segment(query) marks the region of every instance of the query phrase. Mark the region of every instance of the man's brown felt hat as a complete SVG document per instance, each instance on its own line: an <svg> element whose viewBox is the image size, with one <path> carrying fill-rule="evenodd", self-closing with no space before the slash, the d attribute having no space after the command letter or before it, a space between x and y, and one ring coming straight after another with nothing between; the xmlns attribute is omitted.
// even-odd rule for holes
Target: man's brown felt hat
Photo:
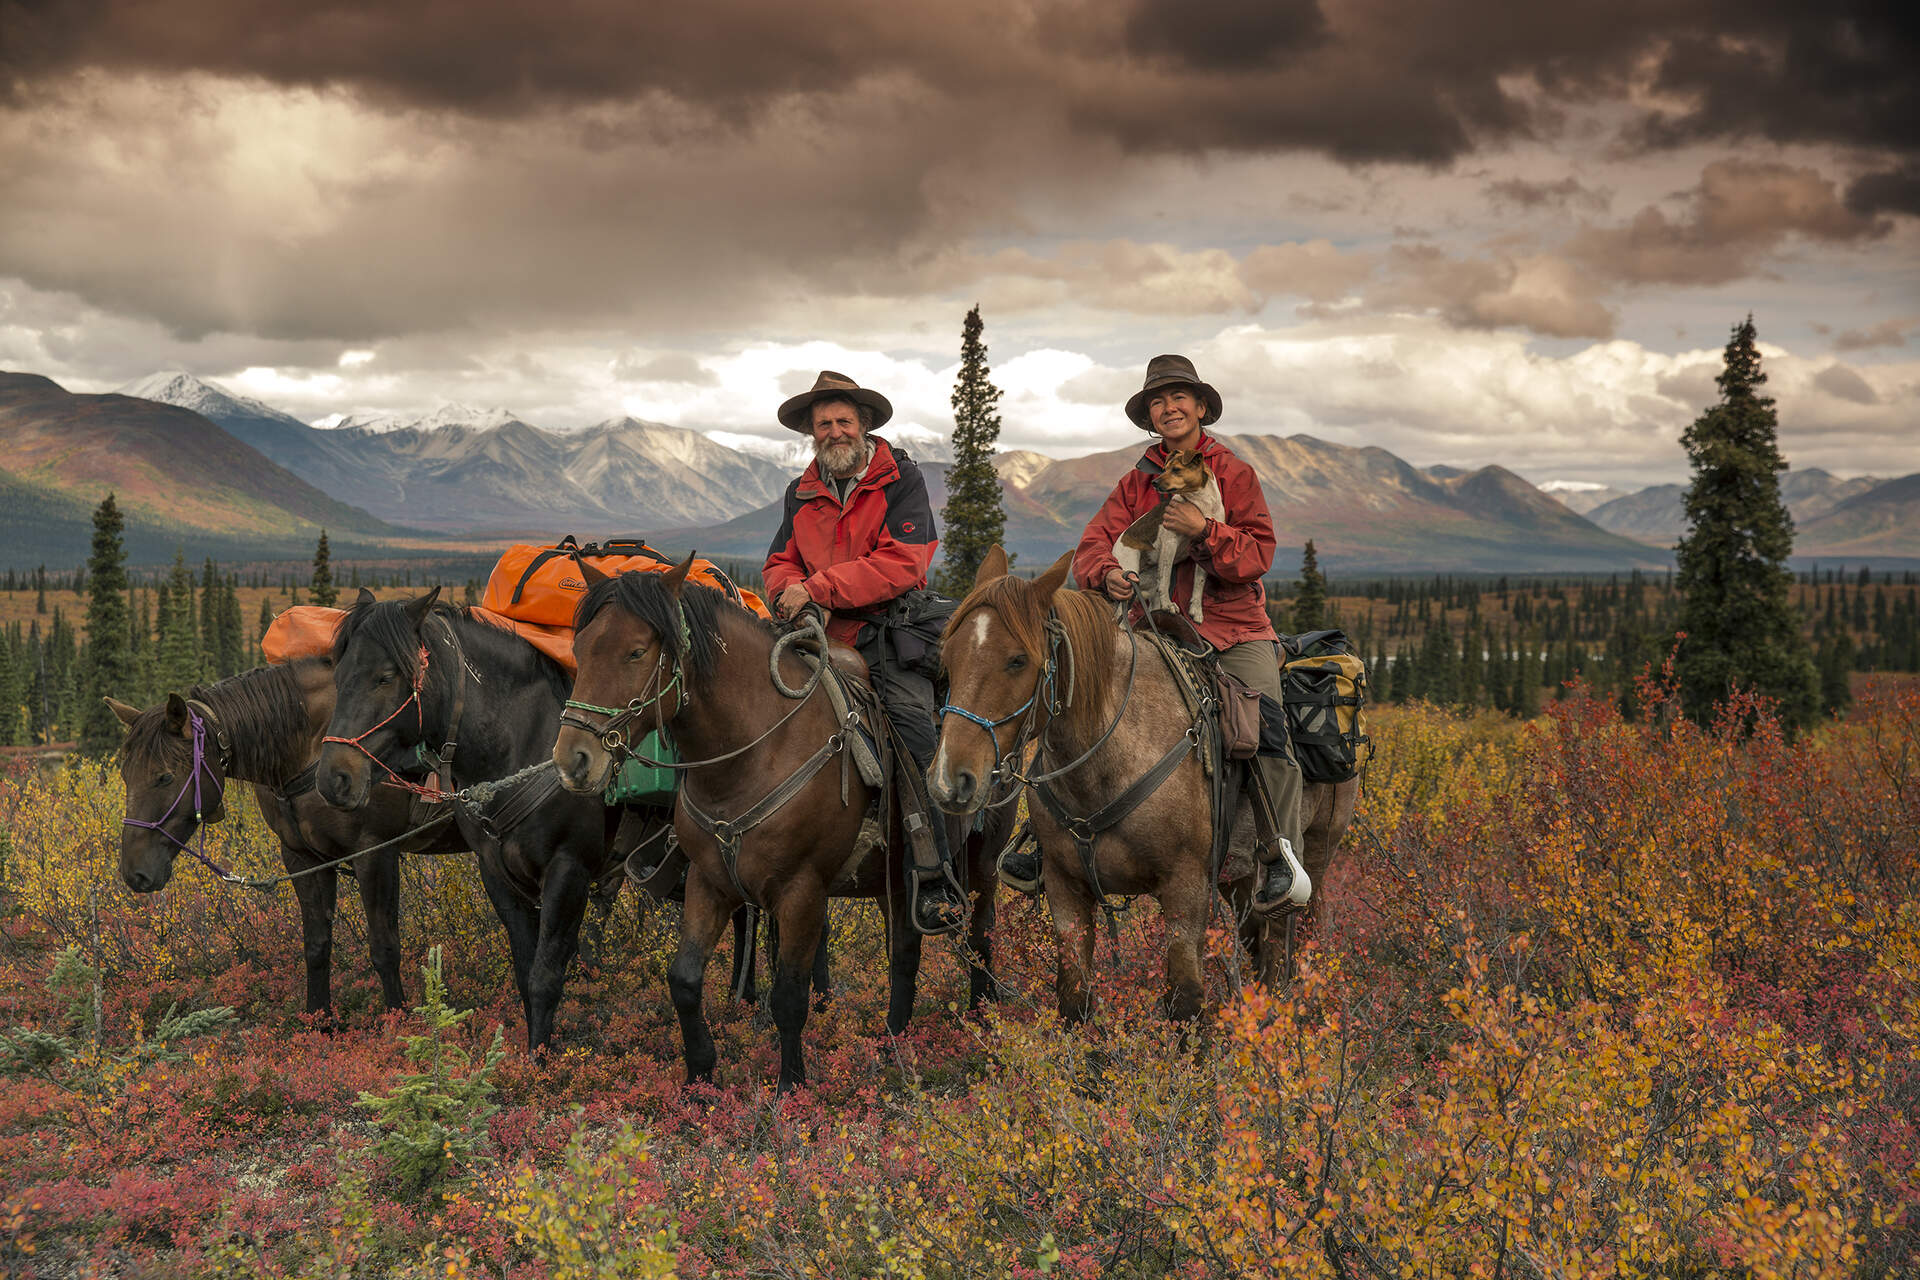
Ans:
<svg viewBox="0 0 1920 1280"><path fill-rule="evenodd" d="M1192 362L1185 356L1169 354L1154 357L1148 364L1142 388L1126 402L1126 413L1130 419L1143 429L1153 430L1146 403L1154 392L1171 385L1186 385L1195 389L1202 397L1206 406L1200 421L1203 427L1220 419L1224 403L1215 388L1200 379Z"/></svg>
<svg viewBox="0 0 1920 1280"><path fill-rule="evenodd" d="M862 388L845 375L831 371L821 371L811 389L784 401L778 411L778 420L789 429L804 434L811 434L811 407L819 400L830 398L847 398L872 410L874 416L873 427L877 428L889 420L893 411L890 402L878 392Z"/></svg>

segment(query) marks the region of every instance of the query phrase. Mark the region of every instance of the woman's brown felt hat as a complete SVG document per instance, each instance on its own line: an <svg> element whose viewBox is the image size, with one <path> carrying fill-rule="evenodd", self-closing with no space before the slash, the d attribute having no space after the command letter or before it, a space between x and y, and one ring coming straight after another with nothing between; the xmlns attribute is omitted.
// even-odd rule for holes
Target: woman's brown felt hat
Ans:
<svg viewBox="0 0 1920 1280"><path fill-rule="evenodd" d="M777 412L778 420L789 429L804 434L811 434L811 406L819 400L831 398L847 398L872 410L874 417L872 427L877 428L889 420L893 411L890 402L878 392L862 388L845 375L831 371L821 371L811 389L784 401Z"/></svg>
<svg viewBox="0 0 1920 1280"><path fill-rule="evenodd" d="M1149 362L1141 390L1126 402L1126 415L1137 425L1146 430L1153 430L1146 403L1155 391L1171 385L1186 385L1192 387L1203 397L1206 407L1201 420L1202 427L1219 420L1223 410L1223 402L1215 388L1200 379L1191 361L1184 356L1170 354L1156 356Z"/></svg>

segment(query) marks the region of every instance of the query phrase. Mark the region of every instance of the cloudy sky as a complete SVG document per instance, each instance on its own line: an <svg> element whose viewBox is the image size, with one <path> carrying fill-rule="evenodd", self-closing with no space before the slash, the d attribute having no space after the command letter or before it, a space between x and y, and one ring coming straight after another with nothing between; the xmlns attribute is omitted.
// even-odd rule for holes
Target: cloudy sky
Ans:
<svg viewBox="0 0 1920 1280"><path fill-rule="evenodd" d="M423 411L445 401L506 406L537 425L575 426L623 413L700 428L777 435L776 402L829 366L889 393L905 420L944 430L964 310L981 303L1004 416L1003 444L1065 456L1138 439L1119 409L1151 354L1185 350L1226 397L1225 432L1273 432L1384 446L1419 465L1503 463L1531 479L1642 484L1685 477L1677 433L1710 399L1727 330L1751 310L1761 333L1790 461L1843 474L1920 472L1920 23L1909 4L1743 0L992 0L936 7L882 0L715 0L696 6L613 0L312 0L271 7L231 0L0 0L0 367L45 373L74 390L106 390L161 368L183 368L311 419L348 410Z"/></svg>

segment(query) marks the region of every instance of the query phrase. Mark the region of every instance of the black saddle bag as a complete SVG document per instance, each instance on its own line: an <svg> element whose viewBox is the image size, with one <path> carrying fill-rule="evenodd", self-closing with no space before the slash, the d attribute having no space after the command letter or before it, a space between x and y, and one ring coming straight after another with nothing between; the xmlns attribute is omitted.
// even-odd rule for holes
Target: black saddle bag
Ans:
<svg viewBox="0 0 1920 1280"><path fill-rule="evenodd" d="M879 629L883 633L888 659L903 669L935 680L939 677L942 636L959 601L930 589L913 589L892 600L885 612L858 615L862 621Z"/></svg>

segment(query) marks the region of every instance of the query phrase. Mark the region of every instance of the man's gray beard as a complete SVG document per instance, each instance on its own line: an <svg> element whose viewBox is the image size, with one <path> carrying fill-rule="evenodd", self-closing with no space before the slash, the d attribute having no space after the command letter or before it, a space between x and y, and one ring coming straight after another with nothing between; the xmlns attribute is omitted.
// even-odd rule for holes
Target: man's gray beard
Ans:
<svg viewBox="0 0 1920 1280"><path fill-rule="evenodd" d="M824 472L833 478L843 479L862 474L871 460L873 453L873 443L871 437L863 435L858 444L836 446L816 444L816 458Z"/></svg>

